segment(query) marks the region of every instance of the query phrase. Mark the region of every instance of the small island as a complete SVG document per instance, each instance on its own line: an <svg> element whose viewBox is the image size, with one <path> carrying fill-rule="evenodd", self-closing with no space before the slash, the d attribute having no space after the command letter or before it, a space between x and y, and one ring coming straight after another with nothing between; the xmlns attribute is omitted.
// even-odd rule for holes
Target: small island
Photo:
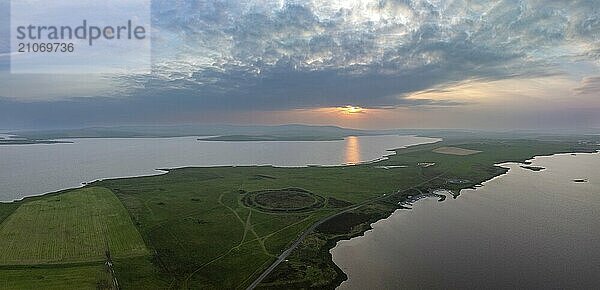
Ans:
<svg viewBox="0 0 600 290"><path fill-rule="evenodd" d="M198 141L226 141L233 142L272 141L335 141L344 140L344 137L340 136L294 136L272 135L228 135L224 136L211 137L203 138L199 138Z"/></svg>
<svg viewBox="0 0 600 290"><path fill-rule="evenodd" d="M50 140L39 140L19 139L1 139L0 141L0 145L24 145L45 144L69 144L73 143L72 141Z"/></svg>
<svg viewBox="0 0 600 290"><path fill-rule="evenodd" d="M524 165L520 166L521 168L526 169L533 171L537 171L535 172L541 171L546 169L544 167L536 166L522 166Z"/></svg>

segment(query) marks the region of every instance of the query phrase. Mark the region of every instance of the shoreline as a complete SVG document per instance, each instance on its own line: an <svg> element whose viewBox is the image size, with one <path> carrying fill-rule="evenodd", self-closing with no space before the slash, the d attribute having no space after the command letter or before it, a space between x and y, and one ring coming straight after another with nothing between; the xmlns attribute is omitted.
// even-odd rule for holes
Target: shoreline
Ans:
<svg viewBox="0 0 600 290"><path fill-rule="evenodd" d="M422 194L422 196L411 201L409 197L405 196L400 208L398 208L386 214L384 213L385 217L374 220L367 223L362 223L355 226L364 228L354 233L349 233L345 236L341 235L333 239L328 239L328 241L324 248L325 248L329 258L330 263L335 266L335 269L338 275L327 288L336 289L344 282L348 280L348 276L333 260L332 250L337 246L340 241L349 241L356 238L364 237L366 233L373 230L373 225L378 222L385 220L389 218L398 211L405 210L410 210L413 208L406 208L404 202L407 202L415 204L422 200L436 196L432 194ZM509 165L519 166L525 164L530 165L536 158L543 157L563 156L577 154L600 154L600 150L595 150L595 152L567 152L541 155L537 155L526 160L522 161L511 161L494 164L494 166L506 169L506 171L497 175L474 186L461 189L455 197L456 199L460 195L460 191L467 189L477 190L479 188L484 187L487 183L491 182L508 174L513 169L504 165ZM443 200L438 200L438 202L443 202Z"/></svg>

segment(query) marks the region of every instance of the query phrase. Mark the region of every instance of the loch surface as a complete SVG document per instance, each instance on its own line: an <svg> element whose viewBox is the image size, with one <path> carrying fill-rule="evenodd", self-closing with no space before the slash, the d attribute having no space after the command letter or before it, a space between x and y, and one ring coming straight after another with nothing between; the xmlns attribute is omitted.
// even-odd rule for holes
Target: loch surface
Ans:
<svg viewBox="0 0 600 290"><path fill-rule="evenodd" d="M85 139L66 139L73 144L0 145L0 201L8 201L68 188L81 186L82 183L100 179L160 174L156 169L195 166L241 165L262 165L291 166L352 164L377 159L390 154L388 150L413 145L435 142L440 139L409 136L385 135L387 136L354 136L338 141L287 141L241 142L197 141L197 137L167 138Z"/></svg>
<svg viewBox="0 0 600 290"><path fill-rule="evenodd" d="M411 210L398 210L390 217L372 224L373 228L363 236L339 242L332 251L334 262L350 277L338 289L471 289L475 288L500 289L597 289L600 275L600 167L600 154L563 154L535 158L532 165L546 168L536 172L512 163L502 165L511 169L508 173L491 180L475 190L463 190L457 199L448 198L443 203L431 198L416 202ZM588 181L577 183L576 178Z"/></svg>

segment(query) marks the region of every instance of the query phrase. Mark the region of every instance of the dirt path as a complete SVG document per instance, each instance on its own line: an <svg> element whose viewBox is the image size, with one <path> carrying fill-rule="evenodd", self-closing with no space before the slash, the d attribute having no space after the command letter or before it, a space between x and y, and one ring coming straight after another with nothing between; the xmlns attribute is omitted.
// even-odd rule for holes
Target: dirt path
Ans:
<svg viewBox="0 0 600 290"><path fill-rule="evenodd" d="M252 227L251 222L251 216L252 210L249 210L249 213L245 221L240 216L234 209L222 202L223 194L221 194L218 199L218 203L226 208L234 214L234 215L242 225L244 228L244 233L240 242L238 245L233 247L224 253L201 265L195 270L187 276L183 283L183 289L189 289L188 284L190 279L197 273L203 269L207 266L219 260L228 255L233 251L240 248L245 242L246 237L248 232L250 232L256 237L251 241L258 241L265 254L268 256L275 257L273 254L269 253L264 245L264 240L256 233Z"/></svg>

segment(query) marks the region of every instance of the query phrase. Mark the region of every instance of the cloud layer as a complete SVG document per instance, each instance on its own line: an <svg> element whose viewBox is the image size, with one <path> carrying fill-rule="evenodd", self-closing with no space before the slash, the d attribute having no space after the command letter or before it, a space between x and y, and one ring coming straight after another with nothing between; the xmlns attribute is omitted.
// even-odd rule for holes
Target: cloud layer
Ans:
<svg viewBox="0 0 600 290"><path fill-rule="evenodd" d="M147 114L169 114L182 110L186 112L287 110L352 105L374 108L437 106L461 106L461 101L409 98L414 93L439 89L467 81L492 81L515 78L528 78L557 75L571 75L575 78L599 73L600 57L600 7L596 1L505 0L501 1L457 0L453 1L417 0L243 0L153 0L153 73L149 75L122 75L108 78L110 90L103 89L87 100L68 100L75 96L65 90L63 100L53 105L84 111L99 107L140 116ZM594 78L580 91L597 92ZM9 92L0 90L1 95L18 98L19 88L14 88ZM587 63L583 71L573 63ZM5 107L16 101L4 100ZM7 76L0 76L0 83L5 81Z"/></svg>
<svg viewBox="0 0 600 290"><path fill-rule="evenodd" d="M476 78L493 79L554 73L562 73L555 65L583 58L597 61L600 35L600 14L594 1L580 1L553 3L558 1L350 1L314 1L175 1L155 1L156 18L159 31L156 47L158 54L155 75L135 79L136 83L145 83L140 95L160 95L175 91L177 95L196 96L209 107L230 106L269 108L288 108L343 105L349 103L365 106L390 106L419 105L404 99L406 94L446 83ZM176 54L165 48L177 44Z"/></svg>

